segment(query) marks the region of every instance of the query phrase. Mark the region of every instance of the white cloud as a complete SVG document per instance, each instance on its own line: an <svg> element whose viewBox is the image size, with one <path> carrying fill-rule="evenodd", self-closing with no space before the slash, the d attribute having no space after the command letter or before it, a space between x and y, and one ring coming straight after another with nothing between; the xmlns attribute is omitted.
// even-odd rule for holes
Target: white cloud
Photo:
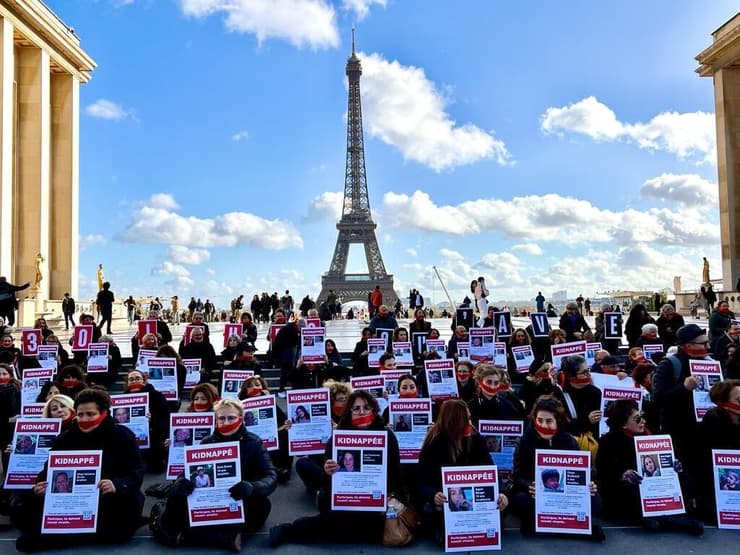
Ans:
<svg viewBox="0 0 740 555"><path fill-rule="evenodd" d="M293 247L302 248L303 241L297 229L289 222L275 219L270 220L245 212L230 212L211 218L204 218L181 215L175 211L177 204L171 195L158 194L151 197L148 202L134 210L131 223L119 236L121 240L138 243L150 243L202 247L222 247L245 246L258 248L279 250Z"/></svg>
<svg viewBox="0 0 740 555"><path fill-rule="evenodd" d="M483 256L480 263L483 268L494 271L497 283L508 284L518 283L522 281L520 274L521 266L520 260L513 254L506 252L500 253L489 253Z"/></svg>
<svg viewBox="0 0 740 555"><path fill-rule="evenodd" d="M518 251L533 255L542 255L543 251L539 245L532 243L526 243L522 244L517 244L512 246L510 250Z"/></svg>
<svg viewBox="0 0 740 555"><path fill-rule="evenodd" d="M494 133L485 131L470 122L459 126L445 110L450 101L426 76L423 69L412 66L405 66L396 61L387 61L379 53L360 55L363 68L362 88L363 94L363 116L369 133L401 151L405 159L412 160L439 171L473 163L483 159L493 158L501 165L512 164L512 159L503 141L496 139Z"/></svg>
<svg viewBox="0 0 740 555"><path fill-rule="evenodd" d="M393 226L459 235L493 232L505 236L527 240L567 242L571 244L616 242L623 245L646 240L663 245L711 245L719 241L719 230L716 224L700 221L692 213L655 208L642 212L632 209L619 212L598 208L587 201L553 194L518 197L507 200L491 198L466 201L456 206L438 206L426 192L418 190L411 195L388 192L383 197L384 207L395 216L386 223Z"/></svg>
<svg viewBox="0 0 740 555"><path fill-rule="evenodd" d="M676 202L688 206L716 206L718 199L718 186L714 183L710 182L695 174L660 174L662 175L646 180L643 184L640 192L642 197Z"/></svg>
<svg viewBox="0 0 740 555"><path fill-rule="evenodd" d="M440 253L443 257L451 260L455 260L459 261L464 260L464 256L457 251L444 248L440 249Z"/></svg>
<svg viewBox="0 0 740 555"><path fill-rule="evenodd" d="M376 4L386 8L387 0L342 0L342 7L346 10L354 11L359 21L365 18L369 12L371 5Z"/></svg>
<svg viewBox="0 0 740 555"><path fill-rule="evenodd" d="M716 164L715 118L713 114L699 111L686 113L664 112L657 115L646 123L638 122L632 124L620 121L612 110L594 97L591 96L564 107L549 107L541 117L541 130L546 133L572 132L586 135L597 141L611 141L622 140L635 143L641 148L652 150L662 150L673 154L682 159L696 159L698 163Z"/></svg>
<svg viewBox="0 0 740 555"><path fill-rule="evenodd" d="M231 136L232 141L239 142L243 141L247 139L248 139L249 135L248 131L244 130L240 130L235 133Z"/></svg>
<svg viewBox="0 0 740 555"><path fill-rule="evenodd" d="M339 45L339 36L336 24L336 16L334 8L323 0L180 0L181 9L185 15L201 19L216 14L225 14L224 24L227 30L234 32L254 34L259 42L272 38L285 40L297 47L308 46L315 49L334 48Z"/></svg>
<svg viewBox="0 0 740 555"><path fill-rule="evenodd" d="M327 220L333 222L337 222L341 218L343 207L344 194L340 191L327 191L313 198L310 203L307 216L304 217L304 221L322 221Z"/></svg>
<svg viewBox="0 0 740 555"><path fill-rule="evenodd" d="M99 234L88 234L80 236L79 241L79 247L81 251L94 246L105 246L107 242L104 236Z"/></svg>
<svg viewBox="0 0 740 555"><path fill-rule="evenodd" d="M210 252L204 249L193 249L180 245L171 245L168 247L167 256L171 261L178 264L195 265L201 264L210 260Z"/></svg>
<svg viewBox="0 0 740 555"><path fill-rule="evenodd" d="M169 276L186 278L190 276L190 272L183 266L179 264L176 264L170 261L165 261L152 268L151 275L156 276Z"/></svg>
<svg viewBox="0 0 740 555"><path fill-rule="evenodd" d="M156 193L151 196L147 203L151 207L156 209L167 210L178 210L180 207L171 194L167 193Z"/></svg>
<svg viewBox="0 0 740 555"><path fill-rule="evenodd" d="M133 115L133 111L125 109L119 104L109 100L104 99L100 99L89 105L85 109L86 114L93 117L103 119L115 121L119 121Z"/></svg>
<svg viewBox="0 0 740 555"><path fill-rule="evenodd" d="M415 258L418 256L417 250L413 248L407 248L405 251L406 253Z"/></svg>

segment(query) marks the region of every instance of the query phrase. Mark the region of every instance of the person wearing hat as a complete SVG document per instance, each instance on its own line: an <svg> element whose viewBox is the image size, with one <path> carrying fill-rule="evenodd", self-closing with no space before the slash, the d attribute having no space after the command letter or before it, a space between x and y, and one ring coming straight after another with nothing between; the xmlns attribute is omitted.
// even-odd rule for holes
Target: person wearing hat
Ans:
<svg viewBox="0 0 740 555"><path fill-rule="evenodd" d="M662 433L670 434L673 440L675 454L688 469L692 468L697 426L692 393L699 385L697 379L690 374L690 360L702 360L708 358L709 340L704 330L695 324L689 324L680 328L677 332L678 351L674 354L666 357L660 362L652 378L653 395L659 415L660 426Z"/></svg>
<svg viewBox="0 0 740 555"><path fill-rule="evenodd" d="M603 358L600 363L598 369L600 373L611 375L616 375L621 380L629 376L623 369L620 368L619 360L615 357L610 355ZM592 371L596 371L596 364L592 367Z"/></svg>
<svg viewBox="0 0 740 555"><path fill-rule="evenodd" d="M233 362L228 367L229 370L249 370L255 373L253 375L261 375L262 370L255 357L256 347L250 342L246 341L242 341L236 346Z"/></svg>

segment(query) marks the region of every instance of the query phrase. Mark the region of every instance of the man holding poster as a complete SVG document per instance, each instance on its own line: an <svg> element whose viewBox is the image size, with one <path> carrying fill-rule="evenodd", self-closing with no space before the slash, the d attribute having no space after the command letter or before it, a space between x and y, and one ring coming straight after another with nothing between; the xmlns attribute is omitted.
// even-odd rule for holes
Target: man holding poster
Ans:
<svg viewBox="0 0 740 555"><path fill-rule="evenodd" d="M150 525L155 541L171 547L182 545L202 545L225 548L239 553L242 543L242 533L254 533L262 527L272 508L268 497L277 487L277 475L270 458L259 437L245 430L241 403L237 400L225 399L215 404L216 432L202 440L199 446L185 447L185 475L175 483L169 494L164 511L154 514Z"/></svg>
<svg viewBox="0 0 740 555"><path fill-rule="evenodd" d="M29 551L67 547L84 543L110 544L127 542L140 526L144 499L141 489L144 468L135 439L129 430L118 424L109 416L110 400L106 392L96 389L85 389L78 394L74 403L77 418L57 440L49 454L49 464L39 475L38 480L19 518L21 534L16 543L18 551ZM71 493L62 493L62 472L67 475L67 490L71 489Z"/></svg>

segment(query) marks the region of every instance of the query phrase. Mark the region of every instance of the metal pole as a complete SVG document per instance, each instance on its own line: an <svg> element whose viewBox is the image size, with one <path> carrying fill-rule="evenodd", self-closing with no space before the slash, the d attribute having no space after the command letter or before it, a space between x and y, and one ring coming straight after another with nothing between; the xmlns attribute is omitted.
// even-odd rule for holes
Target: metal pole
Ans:
<svg viewBox="0 0 740 555"><path fill-rule="evenodd" d="M433 269L438 279L439 280L443 290L444 291L453 310L456 310L456 305L452 299L439 273L436 267L437 266L433 266Z"/></svg>

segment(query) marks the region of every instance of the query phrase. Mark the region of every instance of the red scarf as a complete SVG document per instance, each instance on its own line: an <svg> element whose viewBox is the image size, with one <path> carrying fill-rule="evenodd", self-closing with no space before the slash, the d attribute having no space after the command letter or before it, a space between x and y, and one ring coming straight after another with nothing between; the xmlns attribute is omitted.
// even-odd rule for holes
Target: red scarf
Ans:
<svg viewBox="0 0 740 555"><path fill-rule="evenodd" d="M78 425L82 431L90 431L100 425L108 416L107 410L102 411L97 419L90 421L78 421Z"/></svg>
<svg viewBox="0 0 740 555"><path fill-rule="evenodd" d="M534 428L542 437L546 439L550 439L556 435L558 431L557 426L554 430L540 425L535 421L534 424Z"/></svg>
<svg viewBox="0 0 740 555"><path fill-rule="evenodd" d="M474 430L472 425L468 424L469 425L466 425L463 431L463 435L467 437L472 436Z"/></svg>
<svg viewBox="0 0 740 555"><path fill-rule="evenodd" d="M341 417L343 414L346 406L342 406L335 403L335 404L332 405L332 411L333 415L337 417Z"/></svg>
<svg viewBox="0 0 740 555"><path fill-rule="evenodd" d="M220 434L225 435L230 435L234 432L239 429L243 422L243 418L238 418L237 420L229 424L217 425L217 430Z"/></svg>
<svg viewBox="0 0 740 555"><path fill-rule="evenodd" d="M192 404L192 408L197 412L202 412L210 410L212 406L211 405L208 401L204 401L196 402L194 401Z"/></svg>
<svg viewBox="0 0 740 555"><path fill-rule="evenodd" d="M417 389L417 391L411 392L401 393L399 394L399 398L418 398L419 394Z"/></svg>
<svg viewBox="0 0 740 555"><path fill-rule="evenodd" d="M0 385L6 385L10 382L12 378L10 376L6 377L0 378Z"/></svg>
<svg viewBox="0 0 740 555"><path fill-rule="evenodd" d="M366 415L358 416L353 415L351 421L352 425L358 427L362 427L371 424L375 419L375 414L371 413Z"/></svg>
<svg viewBox="0 0 740 555"><path fill-rule="evenodd" d="M131 392L137 392L144 388L144 384L140 382L135 382L137 383L133 383L128 386L128 390Z"/></svg>
<svg viewBox="0 0 740 555"><path fill-rule="evenodd" d="M568 380L571 385L586 385L591 383L593 379L589 376L585 376L583 377L577 377L569 378Z"/></svg>

